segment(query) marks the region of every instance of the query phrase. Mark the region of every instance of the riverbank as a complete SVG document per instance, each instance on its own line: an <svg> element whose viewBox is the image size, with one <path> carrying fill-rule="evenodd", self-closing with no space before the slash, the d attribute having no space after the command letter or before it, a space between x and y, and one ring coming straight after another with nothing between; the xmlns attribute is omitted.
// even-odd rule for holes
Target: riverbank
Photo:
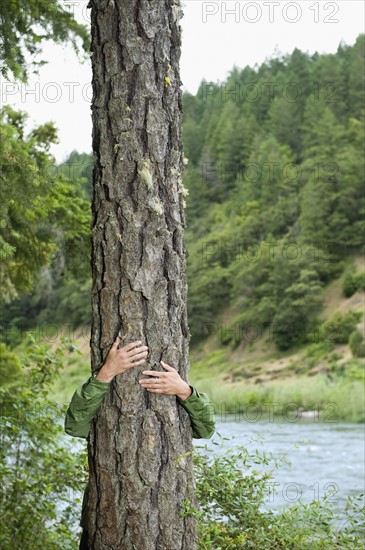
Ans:
<svg viewBox="0 0 365 550"><path fill-rule="evenodd" d="M329 381L326 377L318 376L317 378L308 380L303 377L295 380L277 381L260 385L254 385L243 382L229 384L219 383L215 380L207 378L195 380L191 378L191 383L196 385L200 390L208 393L214 404L216 414L223 420L227 414L233 414L245 421L253 421L271 418L278 421L287 421L292 422L307 417L316 422L337 422L341 421L361 423L365 421L365 403L363 382L358 380L341 380Z"/></svg>
<svg viewBox="0 0 365 550"><path fill-rule="evenodd" d="M321 343L305 346L290 353L278 353L273 347L264 349L232 350L228 347L213 346L208 342L198 350L192 350L191 358L190 382L209 394L215 405L216 412L222 415L226 412L236 414L239 410L243 419L262 415L262 419L273 415L278 421L308 416L323 422L340 421L359 423L365 422L365 395L364 386L365 376L364 359L351 357L347 346L333 345Z"/></svg>

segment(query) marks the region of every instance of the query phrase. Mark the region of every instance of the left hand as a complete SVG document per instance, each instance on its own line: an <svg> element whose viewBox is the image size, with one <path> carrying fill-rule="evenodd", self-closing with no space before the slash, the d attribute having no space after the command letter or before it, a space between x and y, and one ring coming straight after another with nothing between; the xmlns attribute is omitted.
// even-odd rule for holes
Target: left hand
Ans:
<svg viewBox="0 0 365 550"><path fill-rule="evenodd" d="M148 353L148 346L142 346L142 341L135 341L126 345L119 349L120 337L117 337L110 350L104 364L97 375L96 378L101 381L110 383L115 376L123 373L135 366L137 366L143 363Z"/></svg>
<svg viewBox="0 0 365 550"><path fill-rule="evenodd" d="M152 371L148 370L142 372L142 374L157 377L153 379L149 378L139 380L140 385L148 391L152 393L157 393L169 395L175 395L184 400L188 398L192 393L190 386L184 381L182 379L176 370L168 364L161 361L162 367L169 372Z"/></svg>

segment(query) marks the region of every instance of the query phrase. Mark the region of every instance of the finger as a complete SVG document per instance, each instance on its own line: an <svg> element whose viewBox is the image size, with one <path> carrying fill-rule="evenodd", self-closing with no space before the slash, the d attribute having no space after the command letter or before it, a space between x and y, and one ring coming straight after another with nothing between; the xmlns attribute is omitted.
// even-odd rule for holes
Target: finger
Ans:
<svg viewBox="0 0 365 550"><path fill-rule="evenodd" d="M129 357L132 357L141 353L146 353L148 349L148 347L146 346L141 346L134 348L134 349L127 352Z"/></svg>
<svg viewBox="0 0 365 550"><path fill-rule="evenodd" d="M154 389L146 388L148 392L155 393L163 393L165 392L161 389Z"/></svg>
<svg viewBox="0 0 365 550"><path fill-rule="evenodd" d="M117 337L112 346L111 348L114 352L117 349L120 342L120 338L118 337Z"/></svg>
<svg viewBox="0 0 365 550"><path fill-rule="evenodd" d="M137 361L133 361L128 368L131 368L141 364L145 362L147 360L144 358L142 359L141 359Z"/></svg>
<svg viewBox="0 0 365 550"><path fill-rule="evenodd" d="M122 348L123 350L128 351L142 344L142 341L134 341L134 342L127 344Z"/></svg>
<svg viewBox="0 0 365 550"><path fill-rule="evenodd" d="M152 378L141 378L139 381L140 384L142 384L142 386L161 386L161 381L156 379L157 378L150 379Z"/></svg>
<svg viewBox="0 0 365 550"><path fill-rule="evenodd" d="M160 381L156 380L146 379L140 379L139 382L143 387L160 387L163 385Z"/></svg>
<svg viewBox="0 0 365 550"><path fill-rule="evenodd" d="M161 365L167 370L171 371L175 371L175 369L166 363L165 363L162 361L160 361Z"/></svg>
<svg viewBox="0 0 365 550"><path fill-rule="evenodd" d="M143 357L147 357L148 353L147 351L142 351L144 352L137 353L132 356L129 356L129 357L134 360L131 362L135 362L135 360L138 360Z"/></svg>
<svg viewBox="0 0 365 550"><path fill-rule="evenodd" d="M147 371L143 371L142 374L152 376L157 376L162 377L167 373L164 373L160 371L156 371L146 370Z"/></svg>

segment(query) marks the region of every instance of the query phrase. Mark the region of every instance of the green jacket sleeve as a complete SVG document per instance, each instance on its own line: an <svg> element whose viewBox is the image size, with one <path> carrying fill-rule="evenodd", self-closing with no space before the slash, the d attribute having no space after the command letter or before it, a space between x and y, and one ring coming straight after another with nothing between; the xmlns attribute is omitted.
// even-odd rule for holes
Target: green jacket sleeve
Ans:
<svg viewBox="0 0 365 550"><path fill-rule="evenodd" d="M90 428L90 424L103 400L105 395L111 383L101 381L91 376L86 383L79 387L75 392L68 407L65 418L65 432L73 437L87 438Z"/></svg>
<svg viewBox="0 0 365 550"><path fill-rule="evenodd" d="M200 393L197 389L192 386L191 385L192 393L187 399L183 400L177 397L178 402L180 403L189 414L193 430L193 438L209 438L214 434L215 426L214 407L206 393Z"/></svg>
<svg viewBox="0 0 365 550"><path fill-rule="evenodd" d="M90 424L103 400L105 395L111 383L106 382L102 382L91 376L86 383L79 387L75 392L66 413L65 420L65 432L73 437L87 438L90 428ZM193 430L192 434L193 438L210 438L213 434L215 430L214 411L208 396L204 393L200 393L191 386L193 393L185 401L177 397L178 401L188 413L190 418Z"/></svg>

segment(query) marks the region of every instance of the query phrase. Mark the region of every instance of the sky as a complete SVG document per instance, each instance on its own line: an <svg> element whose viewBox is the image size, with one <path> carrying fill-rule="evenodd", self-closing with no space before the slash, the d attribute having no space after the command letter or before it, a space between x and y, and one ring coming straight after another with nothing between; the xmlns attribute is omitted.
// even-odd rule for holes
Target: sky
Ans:
<svg viewBox="0 0 365 550"><path fill-rule="evenodd" d="M180 22L182 29L182 50L180 68L182 90L195 94L202 79L218 83L224 81L234 66L241 69L248 65L252 67L273 56L291 53L295 47L307 53L335 53L341 41L351 46L360 33L364 33L365 3L361 0L339 0L335 2L307 0L289 1L285 0L227 1L183 0L182 5L184 15ZM91 64L89 58L82 64L70 45L56 45L47 42L41 57L49 62L41 68L38 76L31 76L27 85L1 81L1 103L10 105L29 114L27 129L48 121L54 121L58 131L60 143L52 146L50 151L54 156L57 164L63 162L73 150L91 153ZM64 5L74 12L76 19L88 25L90 10L86 8L88 0L65 1Z"/></svg>

